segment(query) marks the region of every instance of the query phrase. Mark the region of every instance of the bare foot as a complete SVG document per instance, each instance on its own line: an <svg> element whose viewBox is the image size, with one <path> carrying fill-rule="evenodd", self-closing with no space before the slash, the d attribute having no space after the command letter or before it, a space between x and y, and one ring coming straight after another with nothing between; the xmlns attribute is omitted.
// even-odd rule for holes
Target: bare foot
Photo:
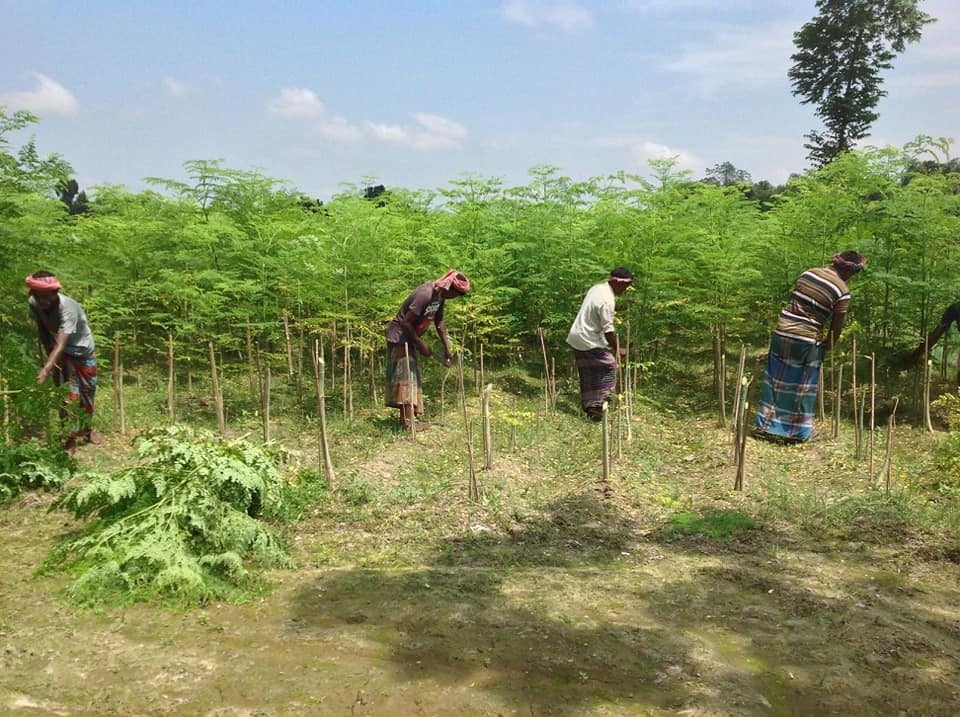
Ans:
<svg viewBox="0 0 960 717"><path fill-rule="evenodd" d="M88 436L88 440L90 444L98 445L102 443L102 434L95 430L91 430Z"/></svg>
<svg viewBox="0 0 960 717"><path fill-rule="evenodd" d="M69 437L64 446L65 451L71 456L75 455L77 448L77 443L75 437Z"/></svg>

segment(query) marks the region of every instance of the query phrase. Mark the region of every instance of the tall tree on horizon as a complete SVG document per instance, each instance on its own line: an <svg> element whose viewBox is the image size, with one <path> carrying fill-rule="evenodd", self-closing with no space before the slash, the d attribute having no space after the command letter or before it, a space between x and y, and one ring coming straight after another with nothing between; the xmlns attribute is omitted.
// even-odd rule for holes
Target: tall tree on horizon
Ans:
<svg viewBox="0 0 960 717"><path fill-rule="evenodd" d="M825 131L813 130L805 136L809 141L804 145L809 151L808 158L818 167L827 164L839 155L853 148L856 142L869 135L869 128L879 116L874 109L887 92L882 89L881 71L891 69L894 58L905 49L906 45L920 40L922 27L936 20L919 9L920 0L816 0L818 14L794 34L794 43L799 50L790 57L794 63L788 73L795 96L801 97L801 104L814 104L825 126Z"/></svg>

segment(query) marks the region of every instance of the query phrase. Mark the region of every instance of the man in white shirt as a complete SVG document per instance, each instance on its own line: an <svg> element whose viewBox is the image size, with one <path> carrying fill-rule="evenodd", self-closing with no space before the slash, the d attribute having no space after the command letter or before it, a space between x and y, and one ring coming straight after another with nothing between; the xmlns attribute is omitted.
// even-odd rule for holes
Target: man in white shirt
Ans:
<svg viewBox="0 0 960 717"><path fill-rule="evenodd" d="M612 271L605 282L595 285L589 289L568 334L566 342L573 350L579 375L581 404L584 411L594 421L602 420L602 405L616 388L618 359L621 355L619 339L614 327L615 297L625 292L633 282L633 274L627 268L619 267Z"/></svg>

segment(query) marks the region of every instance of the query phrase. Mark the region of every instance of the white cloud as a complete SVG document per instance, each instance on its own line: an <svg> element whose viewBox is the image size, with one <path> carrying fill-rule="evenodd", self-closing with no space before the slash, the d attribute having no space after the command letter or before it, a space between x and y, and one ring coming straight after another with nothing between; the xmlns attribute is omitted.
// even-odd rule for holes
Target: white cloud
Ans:
<svg viewBox="0 0 960 717"><path fill-rule="evenodd" d="M34 73L30 76L37 81L37 88L30 90L0 94L0 104L5 105L12 110L27 110L42 116L47 115L54 115L73 116L77 114L79 105L74 95L59 83L41 73Z"/></svg>
<svg viewBox="0 0 960 717"><path fill-rule="evenodd" d="M414 113L413 116L419 127L406 127L394 124L367 122L365 126L370 135L380 141L407 146L420 150L439 150L456 148L467 134L467 130L462 124L441 116L425 113Z"/></svg>
<svg viewBox="0 0 960 717"><path fill-rule="evenodd" d="M361 139L362 135L361 130L351 124L345 119L340 117L332 116L323 118L313 126L313 130L319 135L327 139L342 142L355 142Z"/></svg>
<svg viewBox="0 0 960 717"><path fill-rule="evenodd" d="M302 88L281 88L279 95L269 100L267 107L269 112L286 118L307 119L314 119L322 117L325 113L325 107L313 90Z"/></svg>
<svg viewBox="0 0 960 717"><path fill-rule="evenodd" d="M790 66L790 56L794 52L793 33L796 28L786 24L774 24L746 29L720 30L706 43L686 46L678 57L665 63L665 70L692 76L703 94L710 95L725 87L759 87L778 82L788 83L787 72Z"/></svg>
<svg viewBox="0 0 960 717"><path fill-rule="evenodd" d="M420 150L435 150L456 148L467 133L466 128L458 122L438 115L426 113L413 113L414 125L409 127L370 120L363 122L362 128L353 124L346 119L329 113L315 92L305 88L284 88L266 104L268 112L285 119L306 121L308 131L315 136L338 142L356 142L366 136L377 141L409 147Z"/></svg>
<svg viewBox="0 0 960 717"><path fill-rule="evenodd" d="M699 171L704 165L703 161L694 153L687 150L673 148L658 142L643 138L618 135L596 137L589 141L590 146L602 148L622 149L627 153L636 168L641 169L648 168L650 159L675 159L678 168Z"/></svg>
<svg viewBox="0 0 960 717"><path fill-rule="evenodd" d="M500 11L503 18L509 22L532 28L552 27L567 32L590 28L593 24L593 17L590 11L578 4L571 2L550 2L543 0L507 0L502 3Z"/></svg>
<svg viewBox="0 0 960 717"><path fill-rule="evenodd" d="M186 83L167 77L162 80L162 84L164 89L169 96L176 98L182 98L187 97L196 93L196 89Z"/></svg>

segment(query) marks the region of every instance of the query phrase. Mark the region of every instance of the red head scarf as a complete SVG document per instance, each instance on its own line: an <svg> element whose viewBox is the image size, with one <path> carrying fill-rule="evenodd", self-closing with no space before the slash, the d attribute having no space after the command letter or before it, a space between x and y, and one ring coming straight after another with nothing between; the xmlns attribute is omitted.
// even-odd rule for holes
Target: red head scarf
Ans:
<svg viewBox="0 0 960 717"><path fill-rule="evenodd" d="M26 277L25 281L28 288L32 291L58 291L62 288L60 283L56 276L49 276L35 277L31 275Z"/></svg>
<svg viewBox="0 0 960 717"><path fill-rule="evenodd" d="M463 294L468 294L470 287L470 282L467 276L455 269L451 269L442 277L434 281L434 290L440 289L453 290Z"/></svg>

